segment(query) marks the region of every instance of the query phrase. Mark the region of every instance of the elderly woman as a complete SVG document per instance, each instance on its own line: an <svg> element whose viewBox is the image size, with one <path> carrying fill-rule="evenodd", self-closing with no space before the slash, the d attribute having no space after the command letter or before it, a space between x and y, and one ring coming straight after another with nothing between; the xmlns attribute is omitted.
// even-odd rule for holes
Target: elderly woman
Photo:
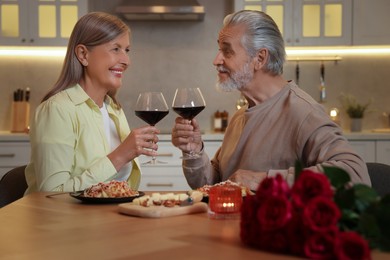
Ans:
<svg viewBox="0 0 390 260"><path fill-rule="evenodd" d="M121 86L123 74L131 64L128 54L130 50L130 30L126 24L114 15L98 12L92 12L84 16L76 23L70 38L62 71L57 82L43 99L41 104L37 107L30 134L31 144L31 160L25 171L28 185L27 193L38 191L74 191L81 190L100 182L115 180L128 181L131 188L137 189L140 182L140 168L137 157L142 154L152 156L156 154L158 129L152 126L148 126L130 131L128 123L123 110L114 95Z"/></svg>

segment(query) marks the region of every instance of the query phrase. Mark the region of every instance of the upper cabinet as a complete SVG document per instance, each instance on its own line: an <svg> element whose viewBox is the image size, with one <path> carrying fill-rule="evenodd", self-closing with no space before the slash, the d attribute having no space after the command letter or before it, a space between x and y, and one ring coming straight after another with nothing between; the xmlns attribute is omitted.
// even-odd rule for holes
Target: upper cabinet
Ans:
<svg viewBox="0 0 390 260"><path fill-rule="evenodd" d="M72 30L78 19L87 12L88 4L88 0L0 0L0 45L5 46L66 46Z"/></svg>
<svg viewBox="0 0 390 260"><path fill-rule="evenodd" d="M390 0L354 0L353 7L353 37L352 41L353 45L386 45L390 44L390 31L388 27L387 27L390 23L390 17L389 13L390 9Z"/></svg>
<svg viewBox="0 0 390 260"><path fill-rule="evenodd" d="M234 5L236 11L244 9L264 11L272 17L278 25L288 46L302 46L335 45L351 45L351 39L352 5L352 0L235 0Z"/></svg>

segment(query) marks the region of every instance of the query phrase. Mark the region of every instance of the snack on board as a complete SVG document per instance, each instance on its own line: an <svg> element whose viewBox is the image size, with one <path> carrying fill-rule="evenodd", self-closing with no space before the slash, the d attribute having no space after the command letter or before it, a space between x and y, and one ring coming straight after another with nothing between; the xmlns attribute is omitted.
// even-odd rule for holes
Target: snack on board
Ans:
<svg viewBox="0 0 390 260"><path fill-rule="evenodd" d="M169 193L164 194L156 193L152 193L151 195L147 195L134 199L133 202L134 205L139 205L144 207L157 206L173 207L177 206L190 205L194 203L199 202L202 200L203 196L201 192L196 192L189 196L188 194L184 193L177 193L179 194Z"/></svg>
<svg viewBox="0 0 390 260"><path fill-rule="evenodd" d="M101 198L111 198L130 197L134 196L139 195L138 191L136 191L132 190L126 181L119 181L113 180L107 183L101 183L101 182L88 188L84 190L84 194L82 194L86 197Z"/></svg>
<svg viewBox="0 0 390 260"><path fill-rule="evenodd" d="M238 183L228 180L226 181L220 182L213 185L205 185L195 190L191 191L190 192L191 195L194 191L198 191L202 192L203 196L207 197L209 196L210 188L215 187L213 186L230 185L235 185L241 187L242 195L242 196L246 196L248 194L253 194L253 192L251 192L249 188Z"/></svg>

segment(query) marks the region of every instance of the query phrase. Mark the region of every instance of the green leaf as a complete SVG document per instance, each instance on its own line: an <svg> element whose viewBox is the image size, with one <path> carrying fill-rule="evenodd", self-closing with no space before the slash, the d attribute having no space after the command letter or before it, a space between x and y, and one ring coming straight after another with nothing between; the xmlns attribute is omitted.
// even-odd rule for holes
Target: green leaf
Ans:
<svg viewBox="0 0 390 260"><path fill-rule="evenodd" d="M358 225L358 232L362 235L369 241L371 249L372 248L377 248L381 244L380 239L381 241L381 231L377 223L376 217L372 215L367 213L363 213L360 217Z"/></svg>
<svg viewBox="0 0 390 260"><path fill-rule="evenodd" d="M381 237L380 242L378 246L378 248L382 251L390 252L390 240L384 237Z"/></svg>
<svg viewBox="0 0 390 260"><path fill-rule="evenodd" d="M351 181L349 174L344 170L340 168L327 166L325 166L324 165L323 170L325 174L329 179L333 187L334 187L337 189L343 187L348 183Z"/></svg>
<svg viewBox="0 0 390 260"><path fill-rule="evenodd" d="M302 172L304 168L303 164L300 160L296 160L295 165L295 180L297 180Z"/></svg>
<svg viewBox="0 0 390 260"><path fill-rule="evenodd" d="M383 251L390 251L390 227L388 223L390 219L390 204L386 195L386 198L383 202L382 200L371 204L364 214L370 215L371 217L375 218L376 224L380 233L378 237L368 237L368 240L373 244L379 249Z"/></svg>
<svg viewBox="0 0 390 260"><path fill-rule="evenodd" d="M390 193L388 194L387 194L381 198L381 203L390 205Z"/></svg>
<svg viewBox="0 0 390 260"><path fill-rule="evenodd" d="M390 227L389 223L390 219L390 203L388 200L384 200L382 199L381 201L376 204L375 203L374 212L375 217L376 215L377 220L382 232L382 235L388 239L390 242Z"/></svg>
<svg viewBox="0 0 390 260"><path fill-rule="evenodd" d="M355 193L353 189L349 189L341 188L339 189L337 189L334 196L334 200L341 210L348 209L353 210L355 207Z"/></svg>
<svg viewBox="0 0 390 260"><path fill-rule="evenodd" d="M356 209L360 212L362 212L367 208L369 207L371 203L378 201L378 195L376 191L370 187L364 184L356 184L351 188L354 192L355 196L355 205Z"/></svg>
<svg viewBox="0 0 390 260"><path fill-rule="evenodd" d="M357 231L358 225L360 218L359 214L352 210L351 210L346 209L342 211L342 215L338 223L340 230L347 231Z"/></svg>

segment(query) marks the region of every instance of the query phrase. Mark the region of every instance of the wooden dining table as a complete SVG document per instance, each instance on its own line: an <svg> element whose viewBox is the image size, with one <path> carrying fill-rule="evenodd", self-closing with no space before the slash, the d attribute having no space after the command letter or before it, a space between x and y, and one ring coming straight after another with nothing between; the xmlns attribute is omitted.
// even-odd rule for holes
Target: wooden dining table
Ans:
<svg viewBox="0 0 390 260"><path fill-rule="evenodd" d="M209 218L207 212L160 218L144 218L126 215L119 213L117 204L90 204L84 203L66 194L62 194L48 198L49 193L39 192L24 197L0 209L0 259L144 259L280 259L297 259L296 257L271 253L254 249L243 245L240 240L240 223L239 219L222 220ZM374 251L372 255L372 259L389 259L389 254Z"/></svg>

